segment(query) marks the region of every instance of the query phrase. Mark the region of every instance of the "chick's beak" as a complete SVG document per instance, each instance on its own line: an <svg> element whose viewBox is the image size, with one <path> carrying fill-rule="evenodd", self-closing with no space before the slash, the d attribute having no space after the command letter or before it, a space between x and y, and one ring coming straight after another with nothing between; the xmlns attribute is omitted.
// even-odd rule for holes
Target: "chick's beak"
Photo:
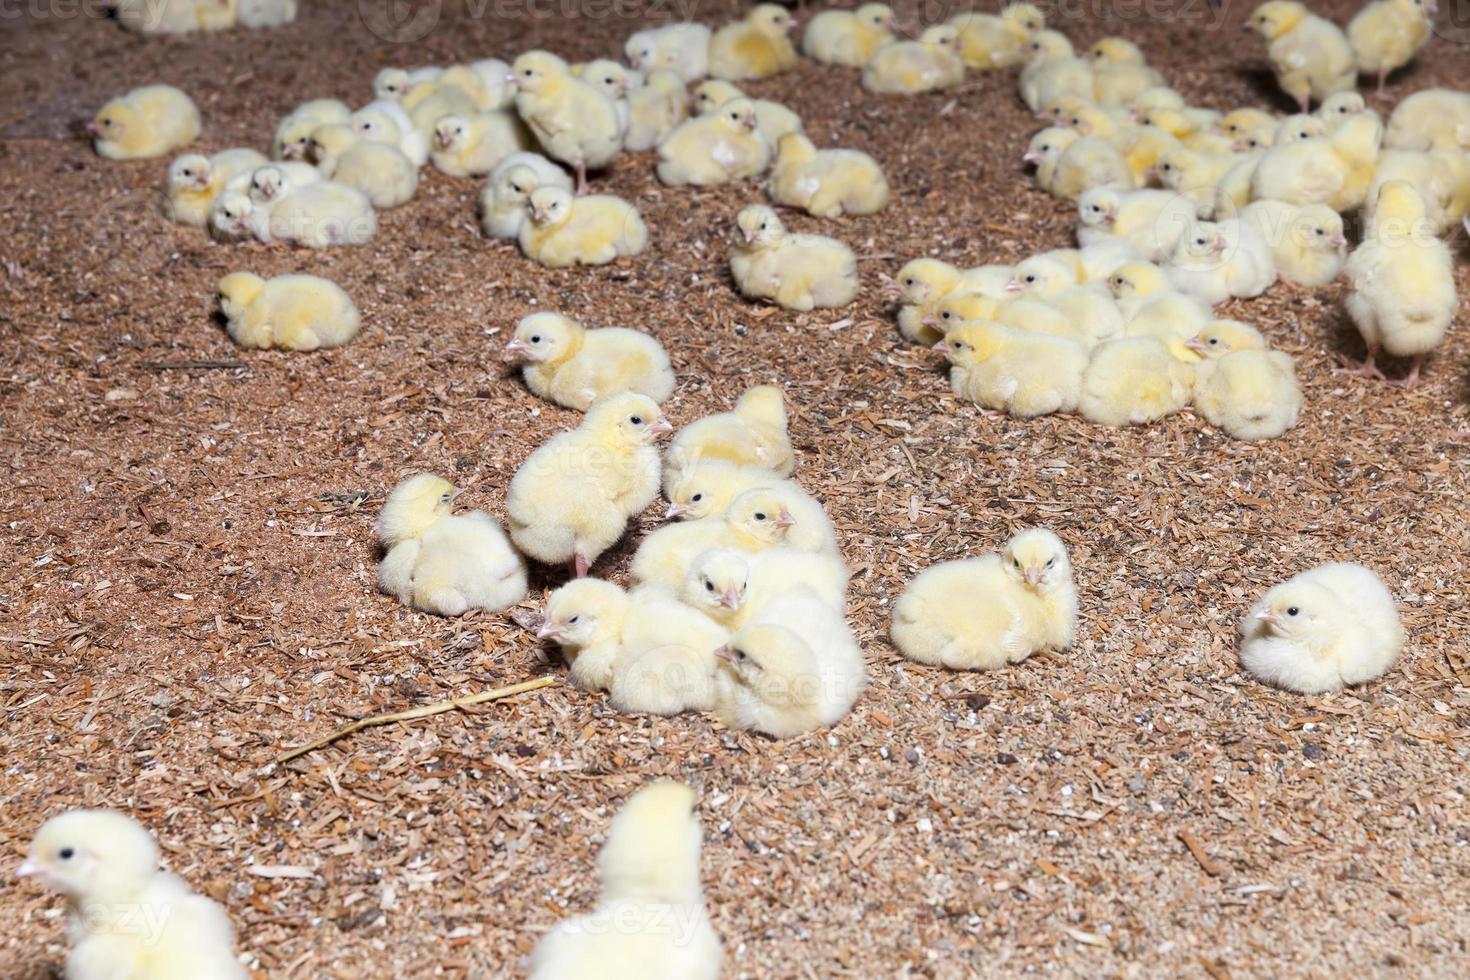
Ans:
<svg viewBox="0 0 1470 980"><path fill-rule="evenodd" d="M1184 342L1184 346L1188 349L1197 353L1204 353L1208 348L1206 344L1196 338L1190 338Z"/></svg>
<svg viewBox="0 0 1470 980"><path fill-rule="evenodd" d="M789 528L795 524L795 519L788 509L783 508L777 517L774 525L779 528Z"/></svg>
<svg viewBox="0 0 1470 980"><path fill-rule="evenodd" d="M1011 279L1006 284L1004 288L1005 292L1020 292L1023 288L1021 282L1015 279Z"/></svg>
<svg viewBox="0 0 1470 980"><path fill-rule="evenodd" d="M720 605L723 607L733 611L739 609L741 602L739 596L732 586L726 589L720 599Z"/></svg>
<svg viewBox="0 0 1470 980"><path fill-rule="evenodd" d="M743 118L741 122L744 128L745 128L749 131L753 131L757 128L758 120L754 115L750 115Z"/></svg>
<svg viewBox="0 0 1470 980"><path fill-rule="evenodd" d="M1257 619L1273 627L1279 628L1283 623L1279 615L1273 611L1268 609L1255 614Z"/></svg>
<svg viewBox="0 0 1470 980"><path fill-rule="evenodd" d="M676 503L671 503L666 512L665 519L674 519L680 517L687 512L687 508L680 504Z"/></svg>
<svg viewBox="0 0 1470 980"><path fill-rule="evenodd" d="M506 75L504 80L508 83L513 83L517 82L517 77L514 72L510 72Z"/></svg>
<svg viewBox="0 0 1470 980"><path fill-rule="evenodd" d="M1022 158L1024 163L1036 164L1040 162L1040 155L1033 151L1027 151Z"/></svg>
<svg viewBox="0 0 1470 980"><path fill-rule="evenodd" d="M947 350L947 341L941 340L933 345L931 349L942 351Z"/></svg>
<svg viewBox="0 0 1470 980"><path fill-rule="evenodd" d="M1038 567L1034 565L1028 565L1023 572L1023 578L1026 584L1031 586L1035 586L1040 584L1042 576L1042 570Z"/></svg>
<svg viewBox="0 0 1470 980"><path fill-rule="evenodd" d="M1342 234L1336 234L1329 239L1329 242L1333 248L1338 249L1345 247L1347 244L1347 238Z"/></svg>
<svg viewBox="0 0 1470 980"><path fill-rule="evenodd" d="M650 433L657 437L665 435L673 432L674 428L667 418L661 417L652 424L649 428Z"/></svg>
<svg viewBox="0 0 1470 980"><path fill-rule="evenodd" d="M513 338L506 346L506 353L520 353L525 352L527 348L523 341L518 338Z"/></svg>
<svg viewBox="0 0 1470 980"><path fill-rule="evenodd" d="M756 237L756 231L753 229L744 229L743 233L745 242L748 244L753 243Z"/></svg>
<svg viewBox="0 0 1470 980"><path fill-rule="evenodd" d="M537 639L559 639L564 635L564 631L561 626L548 621L540 626L536 632Z"/></svg>
<svg viewBox="0 0 1470 980"><path fill-rule="evenodd" d="M28 858L17 868L15 873L18 878L26 878L39 876L42 871L41 866Z"/></svg>
<svg viewBox="0 0 1470 980"><path fill-rule="evenodd" d="M734 663L733 652L729 646L721 646L713 651L714 656L727 662Z"/></svg>

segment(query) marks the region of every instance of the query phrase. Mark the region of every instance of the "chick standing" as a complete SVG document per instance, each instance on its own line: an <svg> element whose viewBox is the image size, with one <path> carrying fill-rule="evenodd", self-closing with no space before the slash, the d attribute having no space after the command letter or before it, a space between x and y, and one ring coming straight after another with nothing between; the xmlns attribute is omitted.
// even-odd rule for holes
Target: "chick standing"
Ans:
<svg viewBox="0 0 1470 980"><path fill-rule="evenodd" d="M193 101L182 90L166 85L152 85L135 89L106 103L96 114L89 128L94 135L94 148L98 154L108 159L121 160L156 158L193 142L201 132L201 117Z"/></svg>
<svg viewBox="0 0 1470 980"><path fill-rule="evenodd" d="M1348 25L1347 33L1359 72L1376 75L1378 96L1384 96L1387 76L1412 61L1429 39L1436 0L1374 0L1364 6Z"/></svg>
<svg viewBox="0 0 1470 980"><path fill-rule="evenodd" d="M867 153L848 149L818 149L806 136L798 132L786 135L780 139L767 186L767 192L776 203L802 209L817 217L834 218L847 214L862 215L877 213L888 204L890 193L889 186L880 167Z"/></svg>
<svg viewBox="0 0 1470 980"><path fill-rule="evenodd" d="M732 276L741 293L749 298L769 300L783 307L803 312L818 308L841 308L856 298L859 286L855 256L849 247L834 239L819 235L790 234L772 209L759 205L750 205L737 214L735 236L730 258Z"/></svg>
<svg viewBox="0 0 1470 980"><path fill-rule="evenodd" d="M571 75L566 63L556 56L543 51L534 51L519 56L513 66L512 77L517 85L516 108L549 156L572 166L576 175L576 192L579 196L587 191L587 169L603 167L612 160L621 148L622 129L614 103L602 92Z"/></svg>
<svg viewBox="0 0 1470 980"><path fill-rule="evenodd" d="M653 441L672 428L651 399L635 393L611 395L591 407L579 428L555 437L535 451L517 471L508 491L507 512L511 537L524 554L550 565L571 561L576 577L584 576L597 557L620 539L630 518L649 506L659 488L659 457Z"/></svg>
<svg viewBox="0 0 1470 980"><path fill-rule="evenodd" d="M522 375L533 393L561 405L583 411L605 395L634 391L662 404L672 392L675 378L666 352L656 339L646 334L622 328L587 329L579 323L559 314L546 312L529 315L520 321L506 350L525 359Z"/></svg>
<svg viewBox="0 0 1470 980"><path fill-rule="evenodd" d="M72 980L163 980L186 977L195 980L246 980L248 973L234 957L234 928L220 905L191 892L180 878L158 869L159 849L152 836L137 822L120 813L104 810L73 810L43 823L17 873L61 893L67 899L72 947L66 959L66 976Z"/></svg>
<svg viewBox="0 0 1470 980"><path fill-rule="evenodd" d="M307 275L282 275L268 281L249 273L234 273L221 278L217 288L218 302L231 338L242 347L264 349L275 347L287 350L304 351L341 346L356 337L360 326L360 314L346 292L329 280Z"/></svg>
<svg viewBox="0 0 1470 980"><path fill-rule="evenodd" d="M772 3L762 3L749 10L744 19L725 25L715 32L710 40L708 70L712 77L731 81L765 78L794 68L800 59L787 34L795 24L790 15L784 8Z"/></svg>
<svg viewBox="0 0 1470 980"><path fill-rule="evenodd" d="M526 256L543 265L554 268L576 265L604 265L619 257L637 255L647 246L648 231L635 206L615 196L593 195L578 198L560 187L540 187L530 194L527 204L530 219L522 224L518 237L519 245Z"/></svg>
<svg viewBox="0 0 1470 980"><path fill-rule="evenodd" d="M1406 639L1391 592L1371 569L1356 563L1331 563L1303 572L1269 590L1247 613L1241 624L1241 662L1248 671L1266 683L1300 693L1322 693L1369 681L1383 675L1398 659Z"/></svg>
<svg viewBox="0 0 1470 980"><path fill-rule="evenodd" d="M1357 67L1348 37L1335 24L1309 12L1303 4L1292 0L1269 0L1254 10L1244 27L1261 35L1268 44L1267 53L1281 88L1299 104L1302 113L1308 112L1313 99L1320 101L1335 93L1355 88Z"/></svg>

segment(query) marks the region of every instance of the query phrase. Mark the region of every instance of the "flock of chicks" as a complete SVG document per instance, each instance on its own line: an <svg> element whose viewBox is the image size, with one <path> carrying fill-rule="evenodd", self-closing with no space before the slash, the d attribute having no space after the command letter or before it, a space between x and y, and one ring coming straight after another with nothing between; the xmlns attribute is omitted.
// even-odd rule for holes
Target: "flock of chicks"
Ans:
<svg viewBox="0 0 1470 980"><path fill-rule="evenodd" d="M1123 38L1104 38L1081 59L1033 5L1017 2L997 15L964 13L910 41L893 37L893 12L882 3L816 15L805 30L803 53L821 62L859 68L870 92L920 92L957 85L968 68L1021 67L1021 99L1048 123L1026 153L1044 189L1078 203L1077 247L964 271L927 257L906 264L895 279L902 336L944 350L957 395L1024 417L1069 410L1106 425L1142 424L1189 405L1238 439L1276 437L1295 423L1302 402L1291 361L1246 323L1214 317L1216 304L1260 295L1279 279L1307 289L1349 276L1348 311L1368 342L1367 373L1379 349L1414 357L1411 383L1458 306L1443 234L1470 210L1470 95L1434 89L1402 101L1386 128L1351 89L1360 70L1383 78L1423 46L1432 9L1415 0L1374 0L1344 33L1296 3L1270 0L1247 23L1267 38L1279 81L1304 112L1281 121L1253 107L1223 114L1187 105ZM581 425L546 442L520 465L507 491L507 530L485 511L453 512L458 490L434 474L413 475L391 490L379 516L379 587L407 605L443 616L510 609L528 594L527 560L570 567L573 578L548 596L536 635L563 650L573 682L625 711L664 715L711 711L726 725L784 739L837 724L863 691L867 664L845 618L850 573L823 505L797 483L782 389L753 386L727 411L687 424L660 455L656 441L674 430L659 406L675 389L670 357L656 340L632 329L590 329L558 313L536 313L520 321L508 346L533 394L585 414ZM624 48L630 68L608 60L572 66L546 51L452 67L379 72L372 102L355 112L336 100L311 100L281 120L267 156L248 148L179 156L170 166L164 214L228 240L288 241L315 247L368 242L377 210L410 201L426 161L453 176L484 176L482 227L545 265L600 264L642 251L648 232L632 204L588 193L587 174L625 150L657 149L657 177L668 186L713 184L765 175L771 201L825 218L881 211L890 195L880 167L864 152L815 148L789 108L745 96L731 82L783 72L798 63L786 10L765 3L718 31L687 23L636 33ZM159 869L157 844L129 817L106 811L71 811L44 824L20 870L69 896L75 924L68 977L243 977L223 910ZM717 977L723 956L699 887L700 825L688 787L656 782L632 796L614 821L598 862L604 892L597 911L553 928L531 958L532 977ZM891 641L907 659L957 670L991 670L1073 644L1079 604L1067 547L1050 530L1027 528L989 555L934 565L913 580L892 610ZM1391 594L1370 568L1342 562L1308 570L1268 591L1242 619L1241 664L1268 684L1312 694L1381 677L1406 639ZM860 289L852 250L825 236L789 234L772 208L757 203L738 213L729 267L742 294L797 310L845 306ZM351 341L361 318L347 293L318 277L232 274L218 284L230 337L243 346L310 350ZM194 104L178 89L152 85L107 104L94 120L97 152L112 159L154 158L191 143L202 129ZM587 574L662 490L671 520L639 543L626 589ZM216 26L274 4L170 0L171 23ZM1363 209L1364 241L1348 256L1343 212Z"/></svg>

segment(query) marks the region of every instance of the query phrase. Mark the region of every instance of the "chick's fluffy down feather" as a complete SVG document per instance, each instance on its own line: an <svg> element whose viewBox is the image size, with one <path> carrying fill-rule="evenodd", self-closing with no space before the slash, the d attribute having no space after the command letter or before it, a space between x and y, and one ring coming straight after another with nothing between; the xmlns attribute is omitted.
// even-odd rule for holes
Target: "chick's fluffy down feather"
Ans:
<svg viewBox="0 0 1470 980"><path fill-rule="evenodd" d="M1119 426L1152 422L1182 409L1188 403L1193 387L1193 373L1188 365L1173 357L1161 341L1152 337L1127 337L1100 345L1095 351L1084 374L1079 409L1084 418L1099 424Z"/></svg>
<svg viewBox="0 0 1470 980"><path fill-rule="evenodd" d="M723 646L730 634L711 618L675 598L664 589L644 586L634 590L629 614L623 625L620 650L609 693L611 702L618 710L672 716L687 710L705 711L714 709L715 650Z"/></svg>
<svg viewBox="0 0 1470 980"><path fill-rule="evenodd" d="M1302 404L1302 394L1298 386L1291 357L1280 351L1241 350L1216 360L1206 360L1196 367L1194 404L1204 419L1238 439L1253 440L1279 437L1296 424Z"/></svg>

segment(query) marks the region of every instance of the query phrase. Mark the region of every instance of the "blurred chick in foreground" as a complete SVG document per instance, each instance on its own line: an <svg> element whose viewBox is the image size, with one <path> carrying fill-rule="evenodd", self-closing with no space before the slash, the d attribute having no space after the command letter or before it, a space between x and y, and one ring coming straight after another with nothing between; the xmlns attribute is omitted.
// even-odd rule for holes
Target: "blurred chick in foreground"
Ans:
<svg viewBox="0 0 1470 980"><path fill-rule="evenodd" d="M730 257L731 274L741 294L749 298L767 300L785 308L804 312L817 308L840 308L853 301L859 289L856 257L848 246L834 239L818 235L789 233L774 211L762 205L750 205L739 212Z"/></svg>
<svg viewBox="0 0 1470 980"><path fill-rule="evenodd" d="M697 463L714 460L759 467L783 477L791 474L795 467L795 456L787 431L788 422L783 390L777 386L759 385L745 391L730 411L706 416L680 429L671 442L665 462L664 487L670 489Z"/></svg>
<svg viewBox="0 0 1470 980"><path fill-rule="evenodd" d="M1269 590L1247 613L1241 624L1241 661L1246 670L1264 682L1294 692L1313 694L1340 690L1346 686L1365 683L1383 675L1399 659L1406 637L1392 595L1374 571L1357 563L1331 563L1303 572Z"/></svg>
<svg viewBox="0 0 1470 980"><path fill-rule="evenodd" d="M764 78L793 69L800 59L787 34L795 25L789 12L776 4L762 3L750 9L743 19L723 26L712 35L709 46L709 75L714 78L733 81Z"/></svg>
<svg viewBox="0 0 1470 980"><path fill-rule="evenodd" d="M532 453L513 476L506 501L511 537L523 553L549 565L571 561L575 575L582 578L599 556L622 537L629 519L645 509L657 494L659 483L659 456L653 442L672 428L649 397L632 393L612 395L591 406L579 428L556 436Z"/></svg>
<svg viewBox="0 0 1470 980"><path fill-rule="evenodd" d="M690 119L671 132L657 147L659 161L656 172L660 181L669 186L710 186L756 176L765 170L770 160L770 148L757 131L758 121L754 105L748 98L730 100L713 112Z"/></svg>
<svg viewBox="0 0 1470 980"><path fill-rule="evenodd" d="M65 976L71 980L246 980L248 973L234 957L234 928L221 906L191 891L180 878L158 869L159 849L152 836L134 820L116 811L77 809L52 818L42 825L16 875L33 879L66 897L72 948L67 954Z"/></svg>
<svg viewBox="0 0 1470 980"><path fill-rule="evenodd" d="M572 76L565 61L545 51L532 51L517 57L511 73L517 86L516 109L536 137L548 156L569 164L576 174L576 194L581 195L587 192L587 169L602 167L611 161L622 147L622 127L614 104L603 92Z"/></svg>
<svg viewBox="0 0 1470 980"><path fill-rule="evenodd" d="M486 235L495 238L518 239L522 228L529 220L529 199L532 192L543 186L572 190L572 179L563 169L539 154L518 152L507 157L496 166L487 180L481 193L480 204L481 227Z"/></svg>
<svg viewBox="0 0 1470 980"><path fill-rule="evenodd" d="M388 496L380 513L376 532L387 549L378 569L378 587L404 604L433 614L454 617L476 608L497 613L519 602L527 593L526 566L494 518L481 509L455 516L452 506L461 491L434 474L421 473L401 481Z"/></svg>
<svg viewBox="0 0 1470 980"><path fill-rule="evenodd" d="M557 268L575 265L603 265L622 257L640 254L646 246L648 233L640 214L634 206L616 196L590 195L579 198L561 187L539 187L529 195L527 204L529 219L522 224L518 237L519 245L526 256L547 267Z"/></svg>
<svg viewBox="0 0 1470 980"><path fill-rule="evenodd" d="M955 87L963 81L965 65L960 53L959 31L951 26L928 27L916 41L894 41L880 48L864 67L861 84L869 92L881 94L914 94Z"/></svg>
<svg viewBox="0 0 1470 980"><path fill-rule="evenodd" d="M526 360L521 373L531 391L539 397L584 412L601 397L622 392L637 392L661 404L672 393L675 378L666 352L656 339L646 334L622 328L587 329L579 323L558 313L542 312L524 317L518 324L506 351Z"/></svg>
<svg viewBox="0 0 1470 980"><path fill-rule="evenodd" d="M625 57L632 68L647 73L651 79L653 74L661 70L673 71L685 84L695 82L708 74L709 44L712 32L706 25L689 22L680 22L634 32L624 44Z"/></svg>
<svg viewBox="0 0 1470 980"><path fill-rule="evenodd" d="M1058 537L1046 529L1032 528L1015 534L1000 553L932 565L915 577L895 605L891 633L894 644L904 656L917 662L961 670L990 670L1022 661L1041 650L1066 650L1074 641L1078 600L1067 550Z"/></svg>
<svg viewBox="0 0 1470 980"><path fill-rule="evenodd" d="M175 222L201 228L206 225L210 208L216 196L232 181L266 163L265 157L257 151L246 147L221 151L208 157L192 153L177 157L170 165L162 209L166 217Z"/></svg>
<svg viewBox="0 0 1470 980"><path fill-rule="evenodd" d="M202 127L199 111L190 97L177 88L166 85L151 85L138 88L108 102L98 111L89 127L97 154L109 159L123 160L156 158L191 143L198 138Z"/></svg>
<svg viewBox="0 0 1470 980"><path fill-rule="evenodd" d="M1267 351L1259 333L1248 326L1230 321L1217 321L1187 343L1205 359L1195 367L1194 406L1207 421L1237 439L1255 440L1279 437L1296 424L1300 414L1302 398L1290 356L1281 351Z"/></svg>
<svg viewBox="0 0 1470 980"><path fill-rule="evenodd" d="M1437 4L1434 0L1374 0L1364 6L1348 25L1347 34L1359 72L1376 76L1379 97L1386 95L1386 82L1388 75L1410 63L1428 41Z"/></svg>
<svg viewBox="0 0 1470 980"><path fill-rule="evenodd" d="M1024 418L1075 410L1078 401L1082 374L1088 363L1087 350L1074 340L1045 333L1036 333L978 319L952 328L937 345L951 363L950 381L956 394L986 407Z"/></svg>
<svg viewBox="0 0 1470 980"><path fill-rule="evenodd" d="M767 185L767 192L777 204L803 209L816 217L835 218L846 214L863 215L877 213L888 204L890 193L888 183L878 164L865 152L847 149L818 149L804 134L797 132L781 137Z"/></svg>
<svg viewBox="0 0 1470 980"><path fill-rule="evenodd" d="M719 940L710 924L700 883L699 865L702 831L695 807L695 794L686 786L672 782L655 782L638 791L627 801L612 822L598 860L601 891L596 909L591 914L559 923L537 945L530 959L530 980L574 980L593 976L607 980L714 980L719 976L723 955Z"/></svg>
<svg viewBox="0 0 1470 980"><path fill-rule="evenodd" d="M336 284L326 279L307 275L282 275L267 281L254 274L241 272L226 275L218 283L217 296L230 338L243 347L261 349L276 347L284 350L305 351L341 346L354 338L360 329L360 314L348 294Z"/></svg>
<svg viewBox="0 0 1470 980"><path fill-rule="evenodd" d="M1375 363L1379 351L1412 359L1410 372L1402 383L1407 387L1417 384L1424 361L1445 336L1459 307L1451 252L1446 244L1429 232L1424 201L1410 184L1394 181L1380 188L1372 223L1366 228L1364 241L1350 256L1344 270L1350 287L1345 304L1367 347L1366 359L1356 373L1381 379L1385 377Z"/></svg>
<svg viewBox="0 0 1470 980"><path fill-rule="evenodd" d="M886 3L865 3L853 11L831 9L818 12L805 27L802 40L802 53L819 63L861 68L869 61L879 48L893 40L894 12Z"/></svg>
<svg viewBox="0 0 1470 980"><path fill-rule="evenodd" d="M1035 34L1046 27L1046 17L1033 3L1010 3L996 15L970 11L958 13L950 18L949 24L957 29L962 46L964 62L969 67L980 69L996 69L1013 67L1023 63L1027 52L1027 44Z"/></svg>
<svg viewBox="0 0 1470 980"><path fill-rule="evenodd" d="M1337 25L1310 12L1305 5L1294 0L1270 0L1256 7L1244 27L1261 35L1267 43L1267 54L1281 89L1298 102L1301 112L1308 113L1312 100L1321 101L1335 93L1353 89L1356 83L1357 67L1348 37Z"/></svg>

